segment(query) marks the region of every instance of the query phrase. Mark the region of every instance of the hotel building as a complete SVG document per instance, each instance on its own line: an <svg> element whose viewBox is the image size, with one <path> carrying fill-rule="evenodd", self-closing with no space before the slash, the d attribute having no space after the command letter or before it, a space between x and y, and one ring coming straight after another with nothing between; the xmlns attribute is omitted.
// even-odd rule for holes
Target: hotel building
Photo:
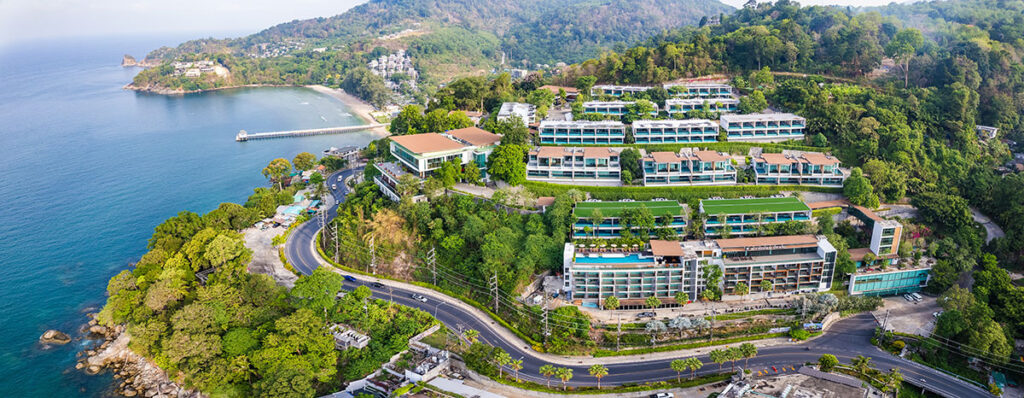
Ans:
<svg viewBox="0 0 1024 398"><path fill-rule="evenodd" d="M540 123L538 130L538 136L542 144L624 144L626 135L626 126L618 121L551 121L545 120Z"/></svg>
<svg viewBox="0 0 1024 398"><path fill-rule="evenodd" d="M502 121L506 121L510 120L514 117L518 117L527 128L531 124L537 122L536 117L536 106L526 103L506 102L502 104L497 116L497 120Z"/></svg>
<svg viewBox="0 0 1024 398"><path fill-rule="evenodd" d="M701 110L707 105L708 111L725 113L736 112L740 101L736 98L728 97L711 97L709 98L671 98L666 100L665 105L666 111L671 115L677 113L685 113L690 111Z"/></svg>
<svg viewBox="0 0 1024 398"><path fill-rule="evenodd" d="M843 186L846 176L840 168L840 161L835 157L819 153L807 152L798 154L764 153L752 159L753 167L756 172L756 184L777 184L810 185L837 187Z"/></svg>
<svg viewBox="0 0 1024 398"><path fill-rule="evenodd" d="M797 197L771 197L767 198L735 199L709 199L700 201L700 212L706 216L704 223L705 236L721 236L727 227L731 236L747 235L757 233L760 225L783 223L790 221L798 221L805 222L811 220L812 210Z"/></svg>
<svg viewBox="0 0 1024 398"><path fill-rule="evenodd" d="M692 143L713 142L717 141L719 129L717 124L709 120L699 119L689 119L685 120L638 120L633 122L632 128L635 144L682 143Z"/></svg>
<svg viewBox="0 0 1024 398"><path fill-rule="evenodd" d="M789 236L727 239L683 242L652 240L645 248L596 249L582 243L578 246L566 243L563 254L564 289L572 301L584 305L599 306L605 297L617 296L623 308L642 308L647 297L654 296L671 305L677 292L684 292L694 301L707 286L704 277L705 267L718 267L724 273L720 285L725 294L734 294L736 286L742 282L753 292L759 292L762 281L770 281L773 292L812 292L825 291L831 288L837 250L822 236L798 235Z"/></svg>
<svg viewBox="0 0 1024 398"><path fill-rule="evenodd" d="M623 148L591 147L582 148L545 146L533 148L529 151L527 165L527 180L560 183L566 183L590 185L620 185L621 172L619 155Z"/></svg>
<svg viewBox="0 0 1024 398"><path fill-rule="evenodd" d="M729 84L715 83L669 83L663 85L663 88L668 91L670 95L675 95L696 98L721 97L728 97L732 96L732 88Z"/></svg>
<svg viewBox="0 0 1024 398"><path fill-rule="evenodd" d="M721 128L726 131L729 141L748 141L771 142L804 138L805 118L789 113L772 113L770 114L722 115L720 119Z"/></svg>
<svg viewBox="0 0 1024 398"><path fill-rule="evenodd" d="M443 163L456 159L464 165L474 161L483 173L486 169L487 157L500 142L502 136L474 127L451 130L443 134L431 133L397 136L390 137L390 151L401 163L419 177L423 178L431 171L441 167Z"/></svg>
<svg viewBox="0 0 1024 398"><path fill-rule="evenodd" d="M629 106L635 104L635 101L588 101L583 103L583 113L594 113L602 115L606 115L619 116L627 114ZM650 114L655 115L657 114L657 105L655 105L655 110Z"/></svg>
<svg viewBox="0 0 1024 398"><path fill-rule="evenodd" d="M591 89L591 96L595 98L604 95L619 97L627 94L630 95L645 92L653 87L647 86L599 85L594 85Z"/></svg>
<svg viewBox="0 0 1024 398"><path fill-rule="evenodd" d="M735 184L737 172L731 163L731 158L717 151L697 150L690 148L684 148L679 152L653 152L642 157L643 182L644 186L701 185L722 185Z"/></svg>
<svg viewBox="0 0 1024 398"><path fill-rule="evenodd" d="M596 238L617 238L622 236L622 230L629 226L622 222L623 215L642 207L647 209L656 219L655 226L650 232L648 237L657 236L657 230L668 229L676 236L685 236L686 221L685 216L687 212L685 206L675 201L665 200L654 201L621 201L615 202L593 201L579 202L574 206L573 213L577 220L573 225L573 237L578 239L591 237ZM630 229L634 234L638 233L638 228L634 227ZM595 219L599 216L600 220Z"/></svg>

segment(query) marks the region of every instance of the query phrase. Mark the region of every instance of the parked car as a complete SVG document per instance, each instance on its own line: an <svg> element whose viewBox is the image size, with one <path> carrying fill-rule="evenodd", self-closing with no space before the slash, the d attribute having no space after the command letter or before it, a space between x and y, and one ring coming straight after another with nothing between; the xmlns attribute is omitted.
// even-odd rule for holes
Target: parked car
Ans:
<svg viewBox="0 0 1024 398"><path fill-rule="evenodd" d="M427 302L427 298L421 295L416 293L412 293L410 296L415 300L425 303Z"/></svg>
<svg viewBox="0 0 1024 398"><path fill-rule="evenodd" d="M636 318L640 319L641 318L652 318L656 317L656 313L651 311L647 311L649 312L643 312L636 314Z"/></svg>
<svg viewBox="0 0 1024 398"><path fill-rule="evenodd" d="M919 301L923 300L923 297L917 293L911 293L911 295L915 300Z"/></svg>
<svg viewBox="0 0 1024 398"><path fill-rule="evenodd" d="M906 301L911 302L913 301L913 298L908 294L904 294L903 297Z"/></svg>
<svg viewBox="0 0 1024 398"><path fill-rule="evenodd" d="M344 278L346 281L353 282L357 282L357 279L354 277L350 275L345 275Z"/></svg>
<svg viewBox="0 0 1024 398"><path fill-rule="evenodd" d="M654 394L649 397L653 398L674 398L674 393L668 392L659 392L661 393Z"/></svg>

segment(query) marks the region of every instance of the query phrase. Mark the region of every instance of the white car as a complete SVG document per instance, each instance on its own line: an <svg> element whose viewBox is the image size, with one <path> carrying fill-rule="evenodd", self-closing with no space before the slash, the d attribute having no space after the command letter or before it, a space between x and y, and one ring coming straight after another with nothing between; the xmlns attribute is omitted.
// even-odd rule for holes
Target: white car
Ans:
<svg viewBox="0 0 1024 398"><path fill-rule="evenodd" d="M337 182L342 182L343 180L343 176L339 176L337 179Z"/></svg>
<svg viewBox="0 0 1024 398"><path fill-rule="evenodd" d="M415 293L411 294L411 296L414 300L416 300L425 303L427 302L427 298L419 294Z"/></svg>
<svg viewBox="0 0 1024 398"><path fill-rule="evenodd" d="M903 298L909 302L913 301L913 299L909 294L905 294L904 293Z"/></svg>
<svg viewBox="0 0 1024 398"><path fill-rule="evenodd" d="M920 301L924 298L923 297L917 293L911 293L911 295L915 300Z"/></svg>
<svg viewBox="0 0 1024 398"><path fill-rule="evenodd" d="M650 396L652 397L650 398L674 398L674 393L668 392L661 392Z"/></svg>
<svg viewBox="0 0 1024 398"><path fill-rule="evenodd" d="M337 185L336 184L332 184L331 188L334 190L338 189L337 188Z"/></svg>

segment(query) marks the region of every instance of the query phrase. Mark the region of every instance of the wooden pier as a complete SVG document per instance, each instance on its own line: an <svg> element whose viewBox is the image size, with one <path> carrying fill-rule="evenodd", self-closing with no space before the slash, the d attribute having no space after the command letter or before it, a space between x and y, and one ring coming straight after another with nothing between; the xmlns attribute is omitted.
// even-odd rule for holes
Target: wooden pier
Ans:
<svg viewBox="0 0 1024 398"><path fill-rule="evenodd" d="M314 129L268 132L248 134L245 130L240 130L236 137L236 142L243 142L252 140L295 137L315 135L334 134L364 130L388 126L388 124L375 123L366 125L334 127Z"/></svg>

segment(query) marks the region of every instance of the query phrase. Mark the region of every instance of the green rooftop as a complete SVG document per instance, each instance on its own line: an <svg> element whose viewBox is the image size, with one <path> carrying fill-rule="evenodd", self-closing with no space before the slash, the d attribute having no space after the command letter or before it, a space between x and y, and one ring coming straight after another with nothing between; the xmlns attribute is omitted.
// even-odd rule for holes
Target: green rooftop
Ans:
<svg viewBox="0 0 1024 398"><path fill-rule="evenodd" d="M582 218L590 217L595 209L599 209L603 217L619 217L624 209L644 206L649 209L653 216L658 217L665 215L683 215L683 206L675 201L668 200L664 201L646 201L624 202L580 202L575 205L574 211L575 217Z"/></svg>
<svg viewBox="0 0 1024 398"><path fill-rule="evenodd" d="M749 214L766 213L789 212L808 211L811 209L796 197L784 197L780 198L727 199L701 200L702 211L706 214L714 215L721 214Z"/></svg>

